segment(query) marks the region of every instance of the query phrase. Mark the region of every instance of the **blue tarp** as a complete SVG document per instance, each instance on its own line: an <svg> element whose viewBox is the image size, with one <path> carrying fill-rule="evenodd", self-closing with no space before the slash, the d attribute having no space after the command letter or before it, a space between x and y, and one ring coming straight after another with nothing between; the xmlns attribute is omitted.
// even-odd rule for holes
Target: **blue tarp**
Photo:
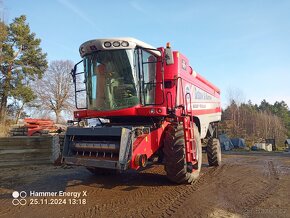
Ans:
<svg viewBox="0 0 290 218"><path fill-rule="evenodd" d="M221 145L221 149L224 151L232 150L234 148L244 148L246 147L245 142L245 140L241 138L228 138L226 134L222 134L220 135L219 136L220 143Z"/></svg>
<svg viewBox="0 0 290 218"><path fill-rule="evenodd" d="M235 149L236 148L245 148L246 147L245 142L245 140L241 138L232 138L230 139Z"/></svg>
<svg viewBox="0 0 290 218"><path fill-rule="evenodd" d="M231 141L227 136L226 134L222 134L220 135L219 136L219 137L221 148L223 151L227 151L233 149L234 147Z"/></svg>

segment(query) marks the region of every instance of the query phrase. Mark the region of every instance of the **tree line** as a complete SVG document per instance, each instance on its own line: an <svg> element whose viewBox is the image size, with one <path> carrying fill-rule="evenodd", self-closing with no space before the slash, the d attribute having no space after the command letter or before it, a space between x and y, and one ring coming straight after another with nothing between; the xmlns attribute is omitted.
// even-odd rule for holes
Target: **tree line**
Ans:
<svg viewBox="0 0 290 218"><path fill-rule="evenodd" d="M60 122L62 113L66 111L72 111L74 107L73 98L73 87L70 72L73 67L72 61L66 60L51 61L49 65L47 59L47 54L43 52L40 46L41 40L37 38L35 33L31 32L29 25L26 21L26 16L22 15L16 18L8 25L0 20L0 123L4 124L18 121L18 119L27 116L24 109L28 108L32 111L41 111L47 115L52 111L55 115L56 122Z"/></svg>
<svg viewBox="0 0 290 218"><path fill-rule="evenodd" d="M227 134L230 137L237 137L244 138L247 144L251 145L257 142L267 139L275 139L277 145L283 145L285 141L290 135L290 112L287 104L283 101L276 101L273 105L264 100L259 104L261 105L254 104L250 101L247 103L243 103L239 104L233 99L229 105L222 113L222 121L220 127L220 131Z"/></svg>

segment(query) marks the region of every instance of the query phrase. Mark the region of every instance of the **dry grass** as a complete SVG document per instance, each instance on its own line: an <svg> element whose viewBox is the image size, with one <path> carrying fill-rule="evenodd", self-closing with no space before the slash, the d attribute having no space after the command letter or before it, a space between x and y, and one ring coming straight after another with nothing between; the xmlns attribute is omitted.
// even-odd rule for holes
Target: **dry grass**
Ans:
<svg viewBox="0 0 290 218"><path fill-rule="evenodd" d="M10 126L8 125L0 124L0 137L4 137L9 135Z"/></svg>

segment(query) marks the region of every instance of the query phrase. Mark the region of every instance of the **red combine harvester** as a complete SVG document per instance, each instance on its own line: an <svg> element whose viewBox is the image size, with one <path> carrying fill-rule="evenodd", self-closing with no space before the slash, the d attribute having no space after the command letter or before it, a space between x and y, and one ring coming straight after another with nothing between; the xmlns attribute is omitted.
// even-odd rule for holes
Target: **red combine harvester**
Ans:
<svg viewBox="0 0 290 218"><path fill-rule="evenodd" d="M148 162L152 163L157 160L164 164L167 177L172 181L178 183L191 183L197 179L201 170L202 158L202 146L207 151L209 166L218 166L221 162L221 151L219 142L217 138L217 125L221 118L220 90L192 69L187 58L178 51L172 51L169 44L164 48L155 48L141 41L131 38L109 38L92 40L84 43L80 46L80 54L83 60L76 64L72 72L76 95L76 105L79 110L74 112L75 119L79 121L92 118L104 118L107 122L100 122L100 126L88 127L75 126L67 129L63 154L63 159L66 164L75 165L81 165L87 167L90 171L98 174L109 171L123 171L129 169L137 169L145 167ZM80 66L84 66L84 72L78 71ZM86 102L85 107L80 107L80 103ZM85 97L80 99L80 95Z"/></svg>

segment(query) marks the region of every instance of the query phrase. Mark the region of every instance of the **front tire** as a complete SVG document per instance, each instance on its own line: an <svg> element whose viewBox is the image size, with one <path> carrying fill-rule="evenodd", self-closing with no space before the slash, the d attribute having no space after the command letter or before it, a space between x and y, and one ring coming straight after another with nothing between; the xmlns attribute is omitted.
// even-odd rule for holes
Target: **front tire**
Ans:
<svg viewBox="0 0 290 218"><path fill-rule="evenodd" d="M198 129L194 123L194 138L196 142L197 156L198 161L196 165L192 166L186 163L186 158L185 143L184 136L184 132L182 124L176 125L178 126L169 125L165 133L164 146L163 150L164 154L164 160L165 170L167 174L168 179L176 183L187 183L191 184L198 179L200 173L202 161L202 149L200 137Z"/></svg>

